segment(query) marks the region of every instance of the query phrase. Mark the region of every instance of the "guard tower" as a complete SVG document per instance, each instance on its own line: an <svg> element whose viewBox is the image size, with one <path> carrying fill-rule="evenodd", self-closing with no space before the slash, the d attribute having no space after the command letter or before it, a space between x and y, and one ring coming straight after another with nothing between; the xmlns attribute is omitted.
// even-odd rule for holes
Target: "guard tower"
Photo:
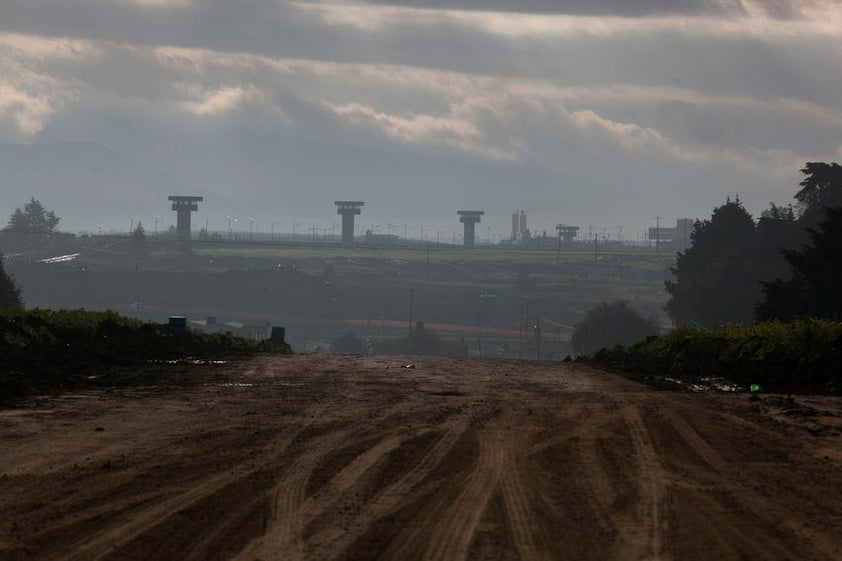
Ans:
<svg viewBox="0 0 842 561"><path fill-rule="evenodd" d="M366 203L359 201L334 201L337 208L337 214L342 215L342 243L349 245L354 244L354 216L362 214L360 208Z"/></svg>
<svg viewBox="0 0 842 561"><path fill-rule="evenodd" d="M172 210L177 212L177 239L183 241L189 241L191 237L191 212L197 211L198 207L197 203L203 201L203 197L199 196L188 196L170 195L167 200L172 201Z"/></svg>
<svg viewBox="0 0 842 561"><path fill-rule="evenodd" d="M475 225L480 222L482 214L483 216L485 211L467 210L458 210L457 213L460 217L460 222L464 224L463 246L467 248L473 248L475 244Z"/></svg>
<svg viewBox="0 0 842 561"><path fill-rule="evenodd" d="M563 224L557 224L556 229L558 232L560 242L562 241L565 243L571 243L577 235L579 227L575 226L571 226Z"/></svg>

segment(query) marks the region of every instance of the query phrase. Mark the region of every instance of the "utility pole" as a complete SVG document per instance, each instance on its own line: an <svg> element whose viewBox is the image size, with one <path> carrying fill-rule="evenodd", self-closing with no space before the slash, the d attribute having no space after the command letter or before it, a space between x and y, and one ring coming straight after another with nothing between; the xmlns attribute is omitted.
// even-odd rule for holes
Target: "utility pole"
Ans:
<svg viewBox="0 0 842 561"><path fill-rule="evenodd" d="M655 216L657 217L654 217L656 221L656 236L655 245L656 253L659 253L660 235L660 219L663 218L659 215Z"/></svg>
<svg viewBox="0 0 842 561"><path fill-rule="evenodd" d="M413 320L414 296L414 289L412 286L410 289L409 314L409 328L408 332L407 345L407 353L411 352L412 348L412 342Z"/></svg>
<svg viewBox="0 0 842 561"><path fill-rule="evenodd" d="M530 305L529 300L525 300L524 305L524 310L525 310L523 326L524 326L524 350L525 352L528 346L529 330L529 309Z"/></svg>

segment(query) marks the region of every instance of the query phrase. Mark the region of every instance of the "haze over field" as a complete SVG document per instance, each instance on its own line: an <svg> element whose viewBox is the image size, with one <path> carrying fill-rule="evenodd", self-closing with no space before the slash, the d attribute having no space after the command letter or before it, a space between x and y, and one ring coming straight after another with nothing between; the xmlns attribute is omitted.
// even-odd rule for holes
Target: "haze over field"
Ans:
<svg viewBox="0 0 842 561"><path fill-rule="evenodd" d="M206 196L195 223L223 230L227 216L254 217L260 230L290 230L294 221L303 225L339 223L331 202L337 199L366 200L361 225L401 225L458 231L456 208L481 208L487 211L480 232L508 233L510 212L525 209L536 232L560 222L604 227L633 239L655 217L704 217L729 194L737 193L755 216L771 202L789 203L803 162L842 158L842 8L832 0L545 1L403 0L357 2L174 0L0 0L0 215L6 216L34 195L61 216L64 230L126 229L132 219L150 225L155 214L173 222L165 197L174 192Z"/></svg>

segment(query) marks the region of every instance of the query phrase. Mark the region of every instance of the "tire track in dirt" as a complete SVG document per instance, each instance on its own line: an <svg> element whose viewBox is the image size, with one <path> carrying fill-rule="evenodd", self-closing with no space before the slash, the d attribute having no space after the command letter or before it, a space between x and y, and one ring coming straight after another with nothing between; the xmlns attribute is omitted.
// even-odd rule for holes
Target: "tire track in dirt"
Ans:
<svg viewBox="0 0 842 561"><path fill-rule="evenodd" d="M465 558L474 535L474 531L489 501L497 489L505 464L505 454L499 434L495 431L482 430L479 435L479 444L480 450L477 465L466 482L463 490L441 515L432 530L424 558L432 560L456 560Z"/></svg>
<svg viewBox="0 0 842 561"><path fill-rule="evenodd" d="M799 552L772 536L763 537L759 529L775 527L774 520L794 534L801 529L787 518L786 497L777 497L774 501L760 495L746 484L740 482L728 463L716 449L710 444L678 413L671 411L664 416L666 422L712 471L697 475L697 483L682 485L688 488L683 494L692 496L698 514L707 520L705 526L716 529L716 542L721 544L722 550L737 555L750 551L750 555L765 558L783 558L797 556ZM735 529L732 524L723 523L723 513L733 509L722 501L739 499L740 506L750 512L755 520L752 526L741 525L741 529ZM811 544L830 560L837 553L835 545L816 540ZM700 488L699 481L707 480L710 489L716 489L715 495ZM755 431L762 430L758 425L750 424ZM771 513L776 511L778 515L770 517ZM820 554L815 551L810 555Z"/></svg>
<svg viewBox="0 0 842 561"><path fill-rule="evenodd" d="M307 559L310 554L308 550L311 540L305 540L304 531L308 524L321 515L350 491L359 480L379 461L400 445L406 436L384 436L373 446L356 456L312 496L307 497L307 483L321 460L337 449L349 438L373 438L372 432L379 433L395 429L388 421L392 415L405 412L409 404L403 400L388 407L349 409L341 414L351 422L355 420L355 416L367 419L367 423L374 423L377 428L355 435L353 429L341 428L306 441L307 449L288 466L283 478L271 493L273 500L272 510L263 536L254 540L235 557L239 560L276 559L280 554L284 560ZM310 415L315 419L319 415Z"/></svg>
<svg viewBox="0 0 842 561"><path fill-rule="evenodd" d="M223 473L213 476L181 493L169 498L156 502L132 515L130 521L118 527L102 533L90 540L79 544L74 554L68 557L61 552L46 559L67 559L71 561L95 561L105 558L114 550L132 541L151 529L161 524L165 524L167 519L177 512L184 510L217 493L233 482L251 475L261 468L252 467L254 460L250 458L238 466ZM283 453L294 438L295 433L284 436L266 449L271 451L274 458ZM265 461L271 463L276 460L270 458Z"/></svg>
<svg viewBox="0 0 842 561"><path fill-rule="evenodd" d="M421 558L429 560L456 560L466 558L477 525L489 501L496 491L503 470L505 455L497 432L483 428L478 435L479 454L475 465L467 476L459 478L436 494L435 501L419 524L399 535L384 557L395 559L417 558L417 552L424 551Z"/></svg>
<svg viewBox="0 0 842 561"><path fill-rule="evenodd" d="M458 442L468 428L468 422L465 418L454 421L429 449L425 455L417 461L413 467L392 484L380 491L365 504L359 514L350 522L348 527L339 535L329 530L323 530L315 534L312 540L317 546L313 553L315 557L322 559L330 558L341 552L345 551L371 528L376 521L390 515L400 509L411 495L439 465Z"/></svg>
<svg viewBox="0 0 842 561"><path fill-rule="evenodd" d="M638 467L638 502L634 520L626 521L620 525L615 557L626 559L656 559L663 560L671 558L667 539L669 527L666 506L667 489L664 483L667 476L641 417L639 409L636 405L628 405L622 409L623 418L629 430Z"/></svg>
<svg viewBox="0 0 842 561"><path fill-rule="evenodd" d="M514 543L522 561L550 561L551 557L542 543L535 539L535 530L540 527L537 520L533 520L532 512L529 506L531 502L523 486L521 475L521 468L515 454L507 454L507 460L504 474L501 481L503 500L508 518Z"/></svg>
<svg viewBox="0 0 842 561"><path fill-rule="evenodd" d="M685 420L677 414L671 412L666 415L665 419L670 425L695 453L718 474L721 475L725 473L727 469L727 463L723 457Z"/></svg>
<svg viewBox="0 0 842 561"><path fill-rule="evenodd" d="M591 490L586 496L591 510L601 530L607 533L616 530L614 521L615 515L613 505L616 494L611 485L612 478L606 469L605 459L599 449L599 441L597 437L591 434L580 440L575 447L584 472L588 476L584 479Z"/></svg>
<svg viewBox="0 0 842 561"><path fill-rule="evenodd" d="M250 543L235 559L273 559L278 552L284 552L286 559L304 558L304 550L300 530L304 524L301 508L305 500L307 481L321 458L327 454L350 434L350 430L339 430L307 441L308 447L287 466L286 473L272 491L272 507L264 535Z"/></svg>
<svg viewBox="0 0 842 561"><path fill-rule="evenodd" d="M192 484L188 490L160 501L155 502L140 511L132 514L128 522L118 527L100 534L95 538L81 546L75 554L69 557L59 554L48 559L67 559L74 561L94 561L107 558L113 551L118 550L157 527L167 524L169 518L179 512L187 510L214 495L222 492L226 487L281 463L283 457L293 443L303 432L302 427L287 432L261 448L260 453L255 457L246 458L238 464L216 475L211 476L202 481ZM235 506L250 512L254 505L263 499L265 495L243 499L250 504ZM311 418L317 418L325 408L323 404L314 408ZM303 426L313 425L312 421L308 420Z"/></svg>

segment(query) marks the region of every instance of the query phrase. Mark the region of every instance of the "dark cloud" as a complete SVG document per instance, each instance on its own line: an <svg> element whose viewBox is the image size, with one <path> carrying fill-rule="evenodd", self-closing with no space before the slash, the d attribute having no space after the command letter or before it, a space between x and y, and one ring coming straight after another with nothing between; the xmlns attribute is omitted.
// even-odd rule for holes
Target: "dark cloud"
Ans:
<svg viewBox="0 0 842 561"><path fill-rule="evenodd" d="M520 0L515 2L508 0L366 0L367 4L411 7L416 8L463 10L492 11L544 14L597 15L630 16L642 16L662 14L697 14L722 10L707 0L534 0Z"/></svg>
<svg viewBox="0 0 842 561"><path fill-rule="evenodd" d="M640 17L666 15L713 15L744 16L749 14L741 0L726 0L722 1L706 0L521 0L517 1L507 0L365 0L366 4L436 9L490 11L556 15L584 15L634 17ZM770 17L782 19L790 19L799 16L798 2L791 0L765 0L759 7Z"/></svg>

